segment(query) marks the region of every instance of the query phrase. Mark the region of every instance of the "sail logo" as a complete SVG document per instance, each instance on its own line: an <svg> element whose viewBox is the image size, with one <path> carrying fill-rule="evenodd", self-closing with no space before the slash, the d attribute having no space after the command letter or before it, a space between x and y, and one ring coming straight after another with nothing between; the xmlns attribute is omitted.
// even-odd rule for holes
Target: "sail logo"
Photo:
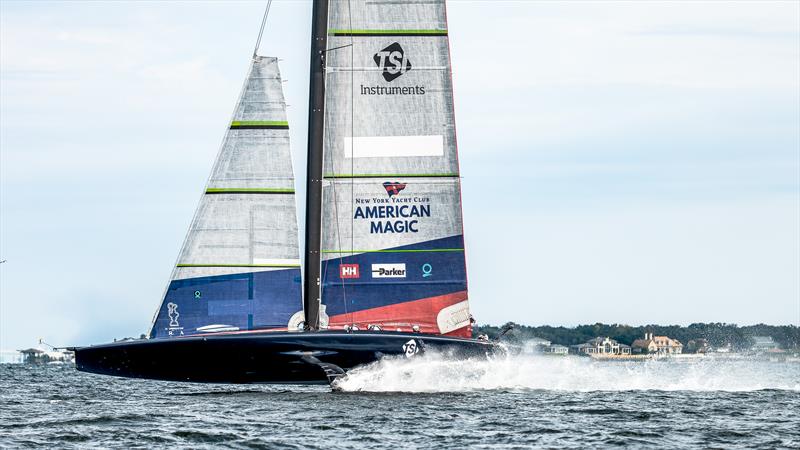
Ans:
<svg viewBox="0 0 800 450"><path fill-rule="evenodd" d="M407 188L407 184L396 182L384 182L382 186L389 197L377 196L370 198L355 198L353 220L361 221L363 218L369 224L369 234L402 233L419 233L422 219L432 217L430 201L430 197L411 194L398 195Z"/></svg>
<svg viewBox="0 0 800 450"><path fill-rule="evenodd" d="M356 279L360 278L360 269L359 264L340 264L339 269L340 279Z"/></svg>
<svg viewBox="0 0 800 450"><path fill-rule="evenodd" d="M406 263L399 263L395 264L371 264L372 274L372 278L406 278Z"/></svg>
<svg viewBox="0 0 800 450"><path fill-rule="evenodd" d="M407 341L403 346L403 351L406 358L410 358L414 356L420 352L420 347L414 339Z"/></svg>
<svg viewBox="0 0 800 450"><path fill-rule="evenodd" d="M168 309L169 327L180 327L178 319L180 315L178 311L178 305L171 302L167 304Z"/></svg>
<svg viewBox="0 0 800 450"><path fill-rule="evenodd" d="M400 191L404 190L407 185L402 183L396 182L384 182L383 185L386 190L389 197L391 198L392 196L399 195Z"/></svg>
<svg viewBox="0 0 800 450"><path fill-rule="evenodd" d="M398 42L396 42L373 55L373 61L380 70L383 77L386 82L391 82L407 72L411 70L412 66L405 52ZM407 86L387 86L379 84L371 85L366 85L360 84L360 91L361 95L377 95L381 96L386 95L426 95L426 87L421 85Z"/></svg>
<svg viewBox="0 0 800 450"><path fill-rule="evenodd" d="M395 42L374 55L373 59L378 67L382 69L383 78L389 83L399 77L412 68L411 64L399 43Z"/></svg>
<svg viewBox="0 0 800 450"><path fill-rule="evenodd" d="M184 334L183 327L180 326L179 319L180 314L178 311L178 305L170 301L167 305L167 316L169 320L168 328L166 328L168 336L173 336L178 335L183 336Z"/></svg>
<svg viewBox="0 0 800 450"><path fill-rule="evenodd" d="M423 278L426 278L432 276L432 273L433 269L431 264L430 263L426 263L421 266L422 274Z"/></svg>

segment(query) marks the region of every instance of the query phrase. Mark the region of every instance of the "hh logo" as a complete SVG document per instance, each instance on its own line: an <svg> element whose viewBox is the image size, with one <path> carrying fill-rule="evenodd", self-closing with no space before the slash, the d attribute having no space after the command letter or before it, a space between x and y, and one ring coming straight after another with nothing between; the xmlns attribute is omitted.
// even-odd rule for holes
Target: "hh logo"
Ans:
<svg viewBox="0 0 800 450"><path fill-rule="evenodd" d="M412 67L399 43L395 42L382 50L375 54L373 58L378 67L382 69L382 75L387 82L391 82L412 68Z"/></svg>
<svg viewBox="0 0 800 450"><path fill-rule="evenodd" d="M340 264L339 268L340 270L340 279L356 279L360 278L360 272L358 264Z"/></svg>
<svg viewBox="0 0 800 450"><path fill-rule="evenodd" d="M397 195L406 188L406 184L401 183L397 182L384 182L383 185L387 192L390 197Z"/></svg>

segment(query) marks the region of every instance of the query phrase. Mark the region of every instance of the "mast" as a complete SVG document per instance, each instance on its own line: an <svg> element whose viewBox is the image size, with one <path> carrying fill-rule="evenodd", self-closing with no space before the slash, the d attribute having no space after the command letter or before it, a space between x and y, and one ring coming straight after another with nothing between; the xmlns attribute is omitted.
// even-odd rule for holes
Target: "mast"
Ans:
<svg viewBox="0 0 800 450"><path fill-rule="evenodd" d="M313 0L312 30L310 52L309 116L308 123L307 188L305 234L304 294L303 301L305 316L305 329L311 331L316 331L319 327L320 284L321 254L322 179L323 165L323 136L325 92L325 54L327 43L328 0Z"/></svg>

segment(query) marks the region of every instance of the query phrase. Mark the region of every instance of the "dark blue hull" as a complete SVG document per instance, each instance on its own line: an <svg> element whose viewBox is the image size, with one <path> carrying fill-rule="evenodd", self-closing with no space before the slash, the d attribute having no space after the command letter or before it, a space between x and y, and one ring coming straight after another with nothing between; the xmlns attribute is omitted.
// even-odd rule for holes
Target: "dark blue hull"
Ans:
<svg viewBox="0 0 800 450"><path fill-rule="evenodd" d="M450 353L455 357L463 358L488 355L498 351L498 347L491 342L441 336L395 332L366 332L323 331L319 332L275 332L219 335L130 341L79 348L75 349L77 370L106 375L160 380L216 383L328 383L343 371L376 361L384 356L420 357L424 352L433 350Z"/></svg>

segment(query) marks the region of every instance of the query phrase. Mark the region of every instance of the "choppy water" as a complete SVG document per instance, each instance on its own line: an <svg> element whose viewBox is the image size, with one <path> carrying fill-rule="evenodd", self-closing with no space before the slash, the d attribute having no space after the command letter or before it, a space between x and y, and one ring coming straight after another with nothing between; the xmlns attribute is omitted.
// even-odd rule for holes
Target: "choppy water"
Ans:
<svg viewBox="0 0 800 450"><path fill-rule="evenodd" d="M344 392L333 392L327 387L204 385L120 379L80 373L66 364L41 367L0 364L0 447L142 447L331 448L388 447L410 448L513 447L605 448L614 446L687 448L800 447L800 364L759 361L704 361L596 362L581 358L518 357L490 362L455 362L428 356L414 361L387 361L351 372L340 384Z"/></svg>

